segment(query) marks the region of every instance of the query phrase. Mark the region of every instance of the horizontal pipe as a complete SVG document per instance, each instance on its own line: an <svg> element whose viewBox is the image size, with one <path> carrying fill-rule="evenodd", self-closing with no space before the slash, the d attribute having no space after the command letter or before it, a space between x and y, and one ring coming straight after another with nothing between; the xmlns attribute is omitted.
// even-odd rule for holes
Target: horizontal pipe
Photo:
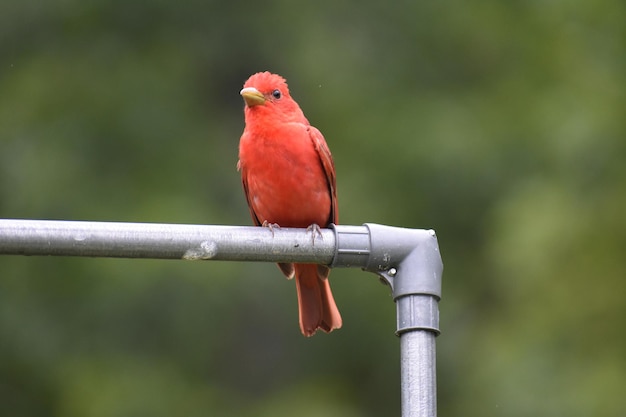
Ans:
<svg viewBox="0 0 626 417"><path fill-rule="evenodd" d="M335 235L332 230L324 229L314 235L305 229L287 228L269 228L237 226L189 225L148 223L95 222L72 221L0 219L0 255L40 255L133 258L244 261L294 262L331 264L335 253Z"/></svg>

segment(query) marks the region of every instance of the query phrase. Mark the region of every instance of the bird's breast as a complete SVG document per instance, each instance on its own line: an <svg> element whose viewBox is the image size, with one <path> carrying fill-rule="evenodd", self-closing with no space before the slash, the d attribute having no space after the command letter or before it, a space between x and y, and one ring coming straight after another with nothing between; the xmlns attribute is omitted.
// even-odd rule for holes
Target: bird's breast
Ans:
<svg viewBox="0 0 626 417"><path fill-rule="evenodd" d="M249 204L259 220L278 224L284 227L306 227L313 223L324 227L330 222L331 202L330 187L318 154L309 136L307 128L287 129L261 134L252 134L244 132L240 145L240 163L241 173L247 189Z"/></svg>

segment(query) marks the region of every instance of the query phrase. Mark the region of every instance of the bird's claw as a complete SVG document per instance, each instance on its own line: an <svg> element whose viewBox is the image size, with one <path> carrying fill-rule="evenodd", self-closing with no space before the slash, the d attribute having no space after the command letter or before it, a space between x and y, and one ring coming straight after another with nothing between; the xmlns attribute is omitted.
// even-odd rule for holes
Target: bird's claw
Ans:
<svg viewBox="0 0 626 417"><path fill-rule="evenodd" d="M314 247L316 236L318 234L320 239L323 239L323 237L320 226L314 223L307 227L307 232L311 232L312 234L312 243Z"/></svg>
<svg viewBox="0 0 626 417"><path fill-rule="evenodd" d="M270 223L266 220L262 223L262 227L264 227L268 228L271 232L272 233L272 237L274 237L274 229L280 229L280 226L276 223Z"/></svg>

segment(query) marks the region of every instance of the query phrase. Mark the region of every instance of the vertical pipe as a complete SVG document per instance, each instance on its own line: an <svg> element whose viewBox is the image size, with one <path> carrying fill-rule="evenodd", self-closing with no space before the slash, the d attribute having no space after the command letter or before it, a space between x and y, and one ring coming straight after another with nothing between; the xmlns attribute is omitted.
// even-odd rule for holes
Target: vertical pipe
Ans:
<svg viewBox="0 0 626 417"><path fill-rule="evenodd" d="M413 330L400 334L401 354L401 395L402 417L433 417L437 416L436 391L436 366L435 333L427 330Z"/></svg>
<svg viewBox="0 0 626 417"><path fill-rule="evenodd" d="M436 407L436 352L435 339L438 333L438 324L439 320L438 301L435 296L420 294L409 294L396 299L397 317L397 332L400 337L401 349L401 400L403 417L436 417Z"/></svg>

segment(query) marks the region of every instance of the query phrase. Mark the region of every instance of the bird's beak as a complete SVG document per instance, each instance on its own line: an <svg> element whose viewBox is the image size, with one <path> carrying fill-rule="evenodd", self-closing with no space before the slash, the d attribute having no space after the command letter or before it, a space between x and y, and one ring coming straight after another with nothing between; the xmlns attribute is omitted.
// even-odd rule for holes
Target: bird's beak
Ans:
<svg viewBox="0 0 626 417"><path fill-rule="evenodd" d="M256 88L252 87L248 87L241 90L240 94L243 98L245 102L248 107L252 107L257 105L261 105L265 103L265 98L262 93L259 92Z"/></svg>

